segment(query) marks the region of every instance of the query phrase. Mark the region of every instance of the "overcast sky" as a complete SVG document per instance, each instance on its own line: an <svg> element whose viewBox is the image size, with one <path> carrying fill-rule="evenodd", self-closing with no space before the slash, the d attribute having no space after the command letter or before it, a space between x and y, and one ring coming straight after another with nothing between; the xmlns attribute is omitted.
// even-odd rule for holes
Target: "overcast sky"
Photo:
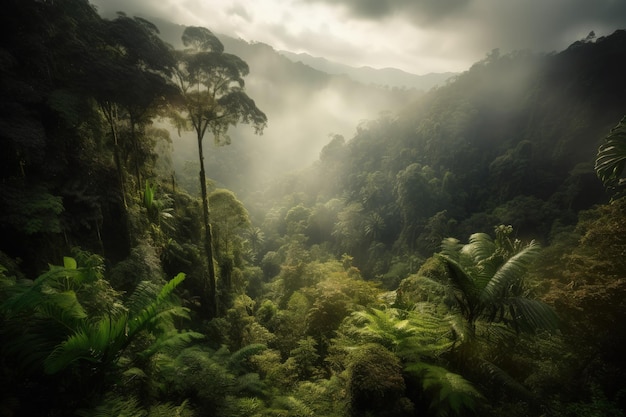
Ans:
<svg viewBox="0 0 626 417"><path fill-rule="evenodd" d="M304 52L353 66L393 67L417 74L465 70L493 49L498 48L503 52L524 49L540 52L557 51L586 36L592 29L599 36L607 35L618 29L626 29L626 0L90 0L104 13L121 10L127 13L164 18L179 24L204 26L215 32L253 41L266 43L278 50Z"/></svg>

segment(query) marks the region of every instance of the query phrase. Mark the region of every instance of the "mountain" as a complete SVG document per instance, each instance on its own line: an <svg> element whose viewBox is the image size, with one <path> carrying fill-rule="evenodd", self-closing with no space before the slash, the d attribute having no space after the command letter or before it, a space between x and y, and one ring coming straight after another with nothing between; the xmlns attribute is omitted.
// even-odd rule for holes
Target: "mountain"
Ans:
<svg viewBox="0 0 626 417"><path fill-rule="evenodd" d="M357 68L331 61L321 57L315 57L305 53L296 53L282 50L278 52L294 62L299 62L326 73L339 75L343 74L356 81L366 84L405 88L414 88L418 90L426 91L438 85L444 84L447 80L456 75L456 73L449 72L441 73L432 73L421 75L412 74L395 68L387 68L377 69L365 66Z"/></svg>

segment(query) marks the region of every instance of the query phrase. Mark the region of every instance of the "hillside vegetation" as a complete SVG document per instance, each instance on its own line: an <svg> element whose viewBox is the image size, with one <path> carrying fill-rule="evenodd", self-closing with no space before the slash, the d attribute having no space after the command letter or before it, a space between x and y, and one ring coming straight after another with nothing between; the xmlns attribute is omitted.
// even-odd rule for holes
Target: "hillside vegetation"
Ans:
<svg viewBox="0 0 626 417"><path fill-rule="evenodd" d="M0 341L0 416L306 416L548 416L555 417L624 416L625 403L626 221L623 174L626 130L626 31L573 43L567 50L549 55L495 51L442 86L416 98L406 94L400 108L354 125L354 136L334 134L312 164L288 174L270 175L255 183L254 160L266 156L242 149L241 129L262 132L280 107L254 100L263 78L206 28L185 28L177 48L165 44L151 21L122 14L105 20L84 0L9 0L0 19ZM306 104L307 94L290 95L300 81L318 77L325 91L343 93L356 85L292 63L283 63L293 74L274 73L273 94ZM173 162L177 130L192 130L195 148L185 174ZM298 109L278 116L298 123Z"/></svg>

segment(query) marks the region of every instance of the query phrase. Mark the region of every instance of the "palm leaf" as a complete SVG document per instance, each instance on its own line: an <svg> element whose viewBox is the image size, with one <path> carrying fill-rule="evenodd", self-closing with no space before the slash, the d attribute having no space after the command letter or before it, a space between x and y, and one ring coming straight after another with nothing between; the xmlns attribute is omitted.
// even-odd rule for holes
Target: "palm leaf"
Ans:
<svg viewBox="0 0 626 417"><path fill-rule="evenodd" d="M458 239L452 238L447 238L442 241L440 254L445 256L456 261L459 261L459 255L461 250L463 246Z"/></svg>
<svg viewBox="0 0 626 417"><path fill-rule="evenodd" d="M458 305L464 315L468 315L477 307L479 300L479 291L470 275L462 265L456 260L446 254L439 254L445 263L448 269L448 275L450 279L450 284L453 290L459 292L459 296L455 296L458 302Z"/></svg>
<svg viewBox="0 0 626 417"><path fill-rule="evenodd" d="M489 281L482 291L480 297L482 303L487 305L492 303L499 298L503 297L511 287L522 279L532 261L536 258L540 250L540 245L533 241L528 246L512 257L507 260L497 271Z"/></svg>
<svg viewBox="0 0 626 417"><path fill-rule="evenodd" d="M552 332L557 330L559 322L558 317L552 308L546 304L540 301L521 297L514 297L507 300L507 302L513 309L513 315L512 319L515 327L522 331L531 332L541 330Z"/></svg>
<svg viewBox="0 0 626 417"><path fill-rule="evenodd" d="M617 124L606 138L604 143L599 147L597 157L595 163L595 170L598 177L603 183L606 188L612 188L621 183L619 180L626 164L626 116Z"/></svg>
<svg viewBox="0 0 626 417"><path fill-rule="evenodd" d="M496 272L501 263L501 258L496 256L497 248L490 236L484 233L475 233L470 236L468 244L464 245L461 251L461 258L464 263L469 274L473 281L474 285L478 292L482 291Z"/></svg>
<svg viewBox="0 0 626 417"><path fill-rule="evenodd" d="M505 387L509 392L514 393L521 398L535 402L537 400L535 395L525 387L513 378L506 372L491 362L482 359L481 364L481 370L488 378L492 380L492 383Z"/></svg>
<svg viewBox="0 0 626 417"><path fill-rule="evenodd" d="M469 256L473 263L477 264L491 257L495 251L496 247L491 237L485 233L475 233L470 236L468 244L464 245L461 249L461 255Z"/></svg>

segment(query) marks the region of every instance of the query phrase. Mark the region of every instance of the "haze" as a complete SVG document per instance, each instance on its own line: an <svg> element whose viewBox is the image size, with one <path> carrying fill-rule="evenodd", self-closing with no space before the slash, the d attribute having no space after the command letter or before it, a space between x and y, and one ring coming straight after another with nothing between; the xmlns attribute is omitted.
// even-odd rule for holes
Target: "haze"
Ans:
<svg viewBox="0 0 626 417"><path fill-rule="evenodd" d="M213 31L249 41L265 42L278 50L304 52L354 66L368 65L376 68L393 67L417 74L433 72L461 72L495 48L505 51L528 49L538 52L548 52L565 48L573 40L583 38L592 30L599 36L608 34L622 25L626 17L626 2L611 0L537 0L515 1L487 0L367 0L165 0L157 2L146 0L93 0L102 13L113 13L121 9L127 13L163 18L179 24L205 26Z"/></svg>
<svg viewBox="0 0 626 417"><path fill-rule="evenodd" d="M231 177L215 178L219 184L241 191L260 190L266 182L280 174L305 167L317 159L320 151L332 135L339 134L350 140L360 122L377 118L381 112L395 111L417 96L419 91L405 91L353 82L345 77L329 75L290 61L277 54L280 50L307 54L354 67L397 68L412 74L422 74L465 71L496 48L504 53L514 50L545 52L560 50L593 31L598 36L609 34L626 20L626 2L571 0L508 2L493 0L429 0L418 2L406 0L368 1L292 0L238 0L171 0L156 2L145 0L94 0L101 15L112 16L118 11L147 18L157 24L165 40L179 48L183 25L202 25L220 36L228 52L242 57L251 67L246 82L247 92L267 115L269 122L262 137L256 137L248 126L242 125L231 129L232 146L207 152L209 163L224 166L232 155L248 154L248 163L233 172ZM198 158L194 140L183 136L174 140L176 170L181 176L184 167ZM501 85L519 89L511 78ZM209 172L224 172L223 168Z"/></svg>

